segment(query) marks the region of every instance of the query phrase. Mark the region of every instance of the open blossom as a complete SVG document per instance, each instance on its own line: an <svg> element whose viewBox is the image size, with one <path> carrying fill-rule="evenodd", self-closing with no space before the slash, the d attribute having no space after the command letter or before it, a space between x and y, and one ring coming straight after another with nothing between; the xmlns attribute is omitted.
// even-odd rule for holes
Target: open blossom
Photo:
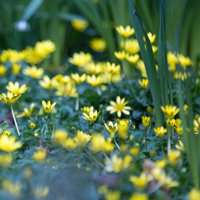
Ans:
<svg viewBox="0 0 200 200"><path fill-rule="evenodd" d="M48 101L44 101L43 99L42 104L42 109L44 113L51 113L55 111L55 107L56 103L54 102Z"/></svg>
<svg viewBox="0 0 200 200"><path fill-rule="evenodd" d="M83 116L84 119L90 122L95 122L97 120L99 113L97 110L95 110L93 106L87 107L89 106L86 106L82 108L82 112Z"/></svg>
<svg viewBox="0 0 200 200"><path fill-rule="evenodd" d="M35 79L37 79L41 78L44 72L45 71L41 68L37 68L36 66L31 66L33 67L27 67L23 72L24 74Z"/></svg>
<svg viewBox="0 0 200 200"><path fill-rule="evenodd" d="M176 117L174 116L179 113L179 109L175 106L171 105L164 105L166 106L162 106L161 109L165 116L165 117L169 119L170 118Z"/></svg>
<svg viewBox="0 0 200 200"><path fill-rule="evenodd" d="M110 106L107 106L107 112L108 110L111 114L116 113L117 113L117 116L120 117L122 116L122 113L126 115L129 115L130 113L131 107L127 106L128 102L124 99L126 98L122 98L118 96L117 97L115 103L114 101L110 101Z"/></svg>
<svg viewBox="0 0 200 200"><path fill-rule="evenodd" d="M123 36L121 37L127 38L131 36L135 33L134 29L130 26L125 26L127 27L122 26L118 26L116 29L119 35Z"/></svg>
<svg viewBox="0 0 200 200"><path fill-rule="evenodd" d="M17 82L9 82L7 86L6 85L7 93L4 93L0 94L0 101L6 104L12 104L16 102L21 96L23 94L27 91L27 86L25 84L21 85Z"/></svg>
<svg viewBox="0 0 200 200"><path fill-rule="evenodd" d="M13 136L9 136L5 134L1 134L3 135L0 135L0 150L6 152L13 152L20 148L22 146L21 142L16 141L16 138Z"/></svg>

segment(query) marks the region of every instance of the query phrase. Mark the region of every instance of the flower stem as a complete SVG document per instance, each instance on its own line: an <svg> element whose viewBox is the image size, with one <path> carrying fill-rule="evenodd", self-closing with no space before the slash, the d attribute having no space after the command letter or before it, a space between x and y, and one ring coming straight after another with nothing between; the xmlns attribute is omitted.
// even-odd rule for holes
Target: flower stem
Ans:
<svg viewBox="0 0 200 200"><path fill-rule="evenodd" d="M78 111L79 109L79 97L76 98L75 106L75 110Z"/></svg>
<svg viewBox="0 0 200 200"><path fill-rule="evenodd" d="M12 104L10 107L11 108L11 112L14 123L15 127L17 131L18 136L22 135L21 134L19 130L19 129L15 115Z"/></svg>
<svg viewBox="0 0 200 200"><path fill-rule="evenodd" d="M167 130L168 130L168 134L167 147L167 153L168 155L171 150L171 142L172 132L170 127L168 125Z"/></svg>

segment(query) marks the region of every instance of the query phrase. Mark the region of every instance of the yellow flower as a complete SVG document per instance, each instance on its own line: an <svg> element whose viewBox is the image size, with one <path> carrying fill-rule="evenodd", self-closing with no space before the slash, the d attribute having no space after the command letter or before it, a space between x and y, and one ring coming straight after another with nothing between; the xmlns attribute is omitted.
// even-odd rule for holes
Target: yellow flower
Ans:
<svg viewBox="0 0 200 200"><path fill-rule="evenodd" d="M87 76L86 82L92 86L95 87L97 87L103 84L103 80L101 76L100 76L90 75L92 76Z"/></svg>
<svg viewBox="0 0 200 200"><path fill-rule="evenodd" d="M76 148L77 146L77 144L75 140L71 138L67 138L64 142L63 140L62 146L68 150L72 150Z"/></svg>
<svg viewBox="0 0 200 200"><path fill-rule="evenodd" d="M117 97L115 102L113 101L110 102L110 106L107 106L106 110L107 108L107 112L108 110L111 114L116 113L117 113L117 116L120 117L122 116L122 113L126 115L129 115L130 113L131 107L127 106L125 106L129 103L124 99L126 98L122 98L118 96Z"/></svg>
<svg viewBox="0 0 200 200"><path fill-rule="evenodd" d="M4 76L6 74L7 70L5 66L4 65L0 65L0 76Z"/></svg>
<svg viewBox="0 0 200 200"><path fill-rule="evenodd" d="M155 126L154 131L156 135L156 136L161 137L162 137L167 133L167 129L162 126L158 126L160 127L156 127Z"/></svg>
<svg viewBox="0 0 200 200"><path fill-rule="evenodd" d="M163 160L157 160L155 163L156 167L161 168L161 169L165 168L165 167L167 163L165 159L161 159Z"/></svg>
<svg viewBox="0 0 200 200"><path fill-rule="evenodd" d="M12 182L9 180L3 180L2 182L2 186L3 190L7 191L8 192L14 196L15 197L19 198L21 194L22 186L19 182Z"/></svg>
<svg viewBox="0 0 200 200"><path fill-rule="evenodd" d="M78 19L73 19L71 22L72 27L76 30L82 32L88 27L88 22L87 21L83 19L80 19L76 18Z"/></svg>
<svg viewBox="0 0 200 200"><path fill-rule="evenodd" d="M176 150L171 150L168 154L168 158L169 162L173 165L175 165L180 158L181 154L180 151Z"/></svg>
<svg viewBox="0 0 200 200"><path fill-rule="evenodd" d="M146 89L148 88L149 83L148 79L144 78L142 80L141 78L138 82L141 88Z"/></svg>
<svg viewBox="0 0 200 200"><path fill-rule="evenodd" d="M151 118L147 116L142 116L142 124L145 128L149 126L151 122Z"/></svg>
<svg viewBox="0 0 200 200"><path fill-rule="evenodd" d="M167 56L167 60L169 65L169 71L174 72L176 70L176 66L178 63L178 59L175 54L171 53L173 52L168 52Z"/></svg>
<svg viewBox="0 0 200 200"><path fill-rule="evenodd" d="M83 116L84 119L90 122L95 122L96 121L99 114L97 110L95 110L93 106L87 107L89 106L86 106L82 108L82 112Z"/></svg>
<svg viewBox="0 0 200 200"><path fill-rule="evenodd" d="M125 26L127 27L122 26L118 26L116 29L119 34L120 35L125 38L127 38L133 35L135 31L134 30L131 26Z"/></svg>
<svg viewBox="0 0 200 200"><path fill-rule="evenodd" d="M30 122L28 126L29 128L34 129L37 127L36 123L32 122Z"/></svg>
<svg viewBox="0 0 200 200"><path fill-rule="evenodd" d="M1 154L0 157L0 166L6 167L10 165L11 164L13 159L11 154Z"/></svg>
<svg viewBox="0 0 200 200"><path fill-rule="evenodd" d="M139 70L142 76L143 77L147 77L147 75L145 65L143 61L141 60L138 61L136 66L138 70Z"/></svg>
<svg viewBox="0 0 200 200"><path fill-rule="evenodd" d="M35 108L35 104L34 103L30 103L32 104L28 107L26 108L24 108L23 112L19 114L19 117L27 117L27 118L31 116L32 115Z"/></svg>
<svg viewBox="0 0 200 200"><path fill-rule="evenodd" d="M9 84L7 86L7 91L8 89L7 93L4 93L0 94L0 101L7 104L12 104L16 102L27 89L26 85L24 85L20 86L18 82L12 83L14 82L9 82Z"/></svg>
<svg viewBox="0 0 200 200"><path fill-rule="evenodd" d="M190 74L186 72L182 72L178 71L174 73L174 79L178 80L182 80L182 81L186 80L189 76Z"/></svg>
<svg viewBox="0 0 200 200"><path fill-rule="evenodd" d="M6 88L8 92L9 92L15 95L16 96L18 96L24 94L27 90L27 86L24 84L20 86L18 82L14 82L13 84L13 82L9 82Z"/></svg>
<svg viewBox="0 0 200 200"><path fill-rule="evenodd" d="M136 156L137 156L140 150L140 148L136 146L137 147L132 147L130 150L131 155Z"/></svg>
<svg viewBox="0 0 200 200"><path fill-rule="evenodd" d="M65 142L68 137L68 133L66 131L62 130L59 130L59 129L55 131L53 135L53 139L55 143L59 144L63 144L64 140Z"/></svg>
<svg viewBox="0 0 200 200"><path fill-rule="evenodd" d="M176 145L177 146L175 146L177 150L184 152L185 147L184 146L183 142L180 140L179 140Z"/></svg>
<svg viewBox="0 0 200 200"><path fill-rule="evenodd" d="M156 37L156 35L151 33L150 31L147 35L152 45L155 41Z"/></svg>
<svg viewBox="0 0 200 200"><path fill-rule="evenodd" d="M44 72L44 70L40 68L35 67L37 66L31 66L33 67L28 67L23 71L25 75L26 75L35 79L37 79L41 78Z"/></svg>
<svg viewBox="0 0 200 200"><path fill-rule="evenodd" d="M13 152L20 148L22 145L22 143L15 140L17 139L13 136L9 136L4 134L1 134L0 137L0 150L6 152Z"/></svg>
<svg viewBox="0 0 200 200"><path fill-rule="evenodd" d="M125 119L122 119L118 120L118 134L120 138L125 139L126 139L128 135L129 121L130 120Z"/></svg>
<svg viewBox="0 0 200 200"><path fill-rule="evenodd" d="M79 67L82 67L92 62L92 58L91 54L82 52L78 53L74 53L73 55L69 60L70 63Z"/></svg>
<svg viewBox="0 0 200 200"><path fill-rule="evenodd" d="M106 43L104 39L100 38L93 38L90 42L90 48L97 52L103 52L106 48Z"/></svg>
<svg viewBox="0 0 200 200"><path fill-rule="evenodd" d="M110 133L112 139L115 135L115 134L118 130L118 124L116 123L112 123L114 122L110 121L104 124L104 125L107 131Z"/></svg>
<svg viewBox="0 0 200 200"><path fill-rule="evenodd" d="M140 48L137 40L133 39L129 39L127 40L122 44L122 48L126 51L131 54L135 54L139 52L140 50Z"/></svg>
<svg viewBox="0 0 200 200"><path fill-rule="evenodd" d="M52 89L53 87L53 83L51 79L47 76L44 76L42 80L39 82L41 86L42 87L46 89Z"/></svg>
<svg viewBox="0 0 200 200"><path fill-rule="evenodd" d="M139 55L138 54L132 55L127 54L126 56L126 60L130 63L132 64L136 64L139 60Z"/></svg>
<svg viewBox="0 0 200 200"><path fill-rule="evenodd" d="M195 135L196 133L196 135L200 133L200 118L198 115L193 121L193 129Z"/></svg>
<svg viewBox="0 0 200 200"><path fill-rule="evenodd" d="M162 106L161 109L167 119L171 119L171 118L175 117L175 115L179 113L179 110L176 106L172 105L164 105L166 106Z"/></svg>
<svg viewBox="0 0 200 200"><path fill-rule="evenodd" d="M56 95L61 96L77 97L78 95L77 90L74 83L70 82L69 83L63 84L59 84L56 88Z"/></svg>
<svg viewBox="0 0 200 200"><path fill-rule="evenodd" d="M140 176L131 176L130 179L131 182L135 187L140 188L145 188L148 183L148 179L147 174L146 176L143 172Z"/></svg>
<svg viewBox="0 0 200 200"><path fill-rule="evenodd" d="M40 149L37 149L34 153L32 157L35 161L39 161L40 162L45 160L47 156L47 152L46 149L42 148L38 148Z"/></svg>
<svg viewBox="0 0 200 200"><path fill-rule="evenodd" d="M12 68L12 72L14 75L18 75L20 73L21 69L21 65L16 63L13 64L11 70Z"/></svg>
<svg viewBox="0 0 200 200"><path fill-rule="evenodd" d="M42 109L44 113L51 113L55 111L55 107L56 103L55 102L53 103L50 101L44 101L43 99L42 104Z"/></svg>
<svg viewBox="0 0 200 200"><path fill-rule="evenodd" d="M12 104L16 102L20 97L20 95L18 95L18 96L10 92L6 92L8 93L4 93L0 94L0 101L6 104Z"/></svg>
<svg viewBox="0 0 200 200"><path fill-rule="evenodd" d="M178 186L178 182L173 180L165 174L165 173L161 168L155 167L151 172L152 177L162 185L167 188L176 187Z"/></svg>
<svg viewBox="0 0 200 200"><path fill-rule="evenodd" d="M190 58L188 57L182 56L184 55L179 54L178 56L178 60L181 66L184 68L188 67L192 65L192 62Z"/></svg>
<svg viewBox="0 0 200 200"><path fill-rule="evenodd" d="M145 194L140 193L136 193L132 195L129 200L148 200L148 196Z"/></svg>
<svg viewBox="0 0 200 200"><path fill-rule="evenodd" d="M43 41L37 42L33 48L29 47L23 51L24 56L24 60L29 63L34 65L35 64L39 63L49 56L49 54L55 51L55 45L52 41L46 40L47 41Z"/></svg>
<svg viewBox="0 0 200 200"><path fill-rule="evenodd" d="M106 162L106 171L111 172L119 173L120 172L127 169L130 165L132 161L132 157L129 155L127 155L123 158L118 157L117 155L114 155L110 158L112 159L107 159Z"/></svg>
<svg viewBox="0 0 200 200"><path fill-rule="evenodd" d="M100 134L94 134L91 139L90 148L92 151L96 153L101 152L110 152L114 149L114 145L109 141L105 140L105 138Z"/></svg>
<svg viewBox="0 0 200 200"><path fill-rule="evenodd" d="M120 196L121 196L119 191L107 191L105 194L105 200L120 200Z"/></svg>
<svg viewBox="0 0 200 200"><path fill-rule="evenodd" d="M79 130L78 130L74 139L78 146L81 146L85 145L90 141L91 137L90 135L83 132Z"/></svg>
<svg viewBox="0 0 200 200"><path fill-rule="evenodd" d="M81 75L77 73L73 73L72 75L71 73L71 77L73 81L77 84L83 83L86 79L86 74L83 74Z"/></svg>
<svg viewBox="0 0 200 200"><path fill-rule="evenodd" d="M194 188L194 189L191 190L188 196L189 198L189 200L199 200L200 198L200 190Z"/></svg>
<svg viewBox="0 0 200 200"><path fill-rule="evenodd" d="M119 52L115 52L114 54L117 59L121 60L121 61L126 59L127 55L125 51L117 51Z"/></svg>

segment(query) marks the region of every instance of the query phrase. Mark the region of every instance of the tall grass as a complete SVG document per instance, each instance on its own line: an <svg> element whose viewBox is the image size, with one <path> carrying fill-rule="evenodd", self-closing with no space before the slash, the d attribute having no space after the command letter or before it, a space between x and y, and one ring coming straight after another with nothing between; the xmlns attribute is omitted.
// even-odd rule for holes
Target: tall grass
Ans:
<svg viewBox="0 0 200 200"><path fill-rule="evenodd" d="M141 50L141 54L144 61L149 81L150 81L150 88L152 96L155 109L156 121L158 125L163 123L162 112L161 114L160 107L162 105L171 104L177 101L180 109L180 116L182 121L183 129L183 138L185 146L185 150L190 166L194 184L198 189L200 186L200 159L199 155L200 151L200 135L195 135L193 132L193 118L194 120L192 97L193 93L192 92L193 76L185 81L174 81L170 75L168 68L167 61L167 44L166 29L167 25L166 20L166 3L169 3L164 0L159 1L160 12L159 27L159 39L158 66L158 70L156 70L154 58L151 46L146 34L144 25L136 10L135 3L131 0L129 0L129 5L131 12L133 25L135 26L136 36L139 42ZM182 41L178 40L174 48L180 48L176 50L181 50L181 45L177 44ZM190 107L187 111L185 108L186 104ZM171 138L172 134L168 129L168 133ZM176 41L178 38L175 35Z"/></svg>

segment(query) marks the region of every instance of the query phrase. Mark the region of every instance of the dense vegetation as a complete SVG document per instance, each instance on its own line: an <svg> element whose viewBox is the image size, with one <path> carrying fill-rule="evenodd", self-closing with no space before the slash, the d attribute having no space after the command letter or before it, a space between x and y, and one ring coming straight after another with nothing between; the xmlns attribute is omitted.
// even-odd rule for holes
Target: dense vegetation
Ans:
<svg viewBox="0 0 200 200"><path fill-rule="evenodd" d="M199 34L200 30L198 9L200 5L197 0L156 0L150 1L140 0L59 0L55 1L39 0L33 0L29 2L21 0L13 4L13 0L1 1L0 34L0 144L0 200L11 200L16 199L81 200L100 199L113 200L200 200L200 103L199 96L200 82L199 59L200 51Z"/></svg>

